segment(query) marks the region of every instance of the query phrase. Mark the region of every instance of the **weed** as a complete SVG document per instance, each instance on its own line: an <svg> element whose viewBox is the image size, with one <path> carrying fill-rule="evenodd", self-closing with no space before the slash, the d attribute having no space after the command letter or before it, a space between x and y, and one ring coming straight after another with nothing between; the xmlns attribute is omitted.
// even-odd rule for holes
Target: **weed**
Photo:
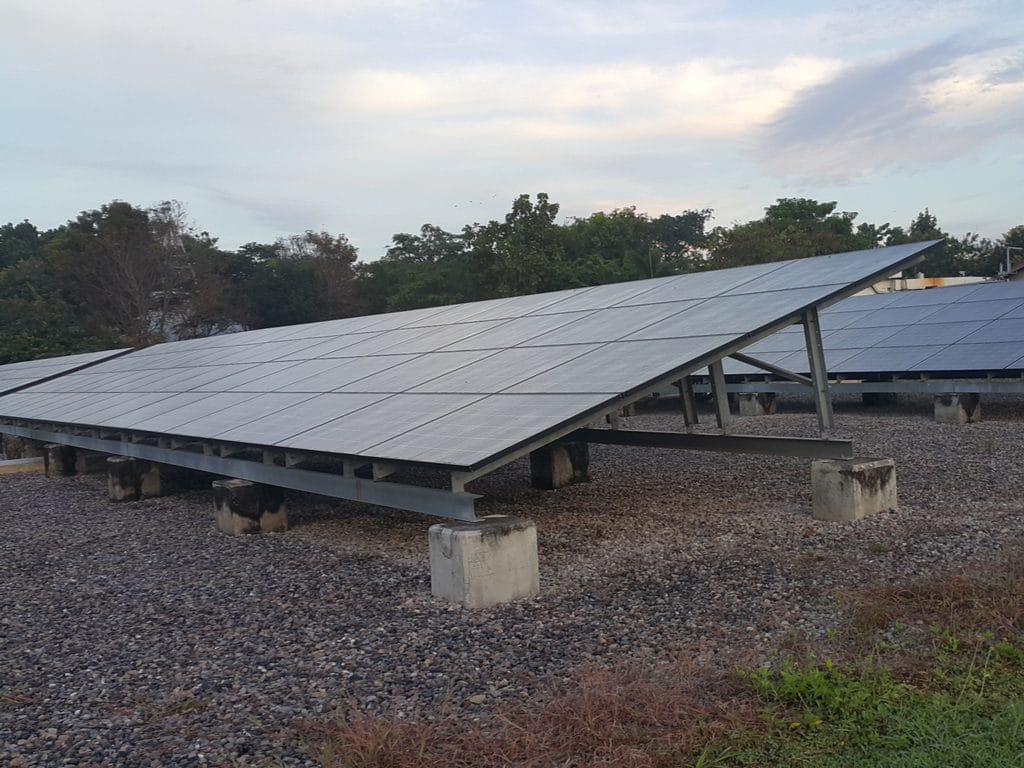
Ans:
<svg viewBox="0 0 1024 768"><path fill-rule="evenodd" d="M353 713L333 723L309 723L303 730L304 742L325 768L385 768L499 766L599 765L608 768L651 768L699 765L703 768L720 768L728 765L736 751L726 738L730 733L758 727L756 700L742 691L726 676L713 677L689 662L655 665L630 665L611 670L583 669L570 687L549 692L540 704L498 714L489 720L470 724L454 715L433 724L410 723L363 713Z"/></svg>
<svg viewBox="0 0 1024 768"><path fill-rule="evenodd" d="M1007 665L1024 668L1024 648L1005 639L993 646L993 650L997 658Z"/></svg>
<svg viewBox="0 0 1024 768"><path fill-rule="evenodd" d="M828 658L823 663L809 658L801 667L787 663L777 670L758 669L747 676L757 694L767 702L787 706L790 730L819 727L825 723L841 724L851 738L869 731L891 714L896 705L905 700L910 690L907 686L894 681L885 670L868 667L856 673L839 668Z"/></svg>
<svg viewBox="0 0 1024 768"><path fill-rule="evenodd" d="M8 691L0 690L0 712L13 710L34 703L34 700L29 697L21 695Z"/></svg>
<svg viewBox="0 0 1024 768"><path fill-rule="evenodd" d="M182 697L173 697L164 702L162 709L166 715L187 715L205 712L209 709L211 705L210 701L204 698L191 696L186 696Z"/></svg>

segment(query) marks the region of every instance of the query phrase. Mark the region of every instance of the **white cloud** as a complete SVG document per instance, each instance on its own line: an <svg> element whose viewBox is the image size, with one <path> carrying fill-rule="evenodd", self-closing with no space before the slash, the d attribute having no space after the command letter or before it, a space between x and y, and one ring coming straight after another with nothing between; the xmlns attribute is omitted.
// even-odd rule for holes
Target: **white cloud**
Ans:
<svg viewBox="0 0 1024 768"><path fill-rule="evenodd" d="M628 62L565 68L483 65L429 72L402 70L363 70L340 76L326 98L333 103L339 120L399 120L416 122L424 129L482 139L503 136L529 140L606 142L705 137L719 139L745 135L752 127L769 120L790 103L798 92L831 76L839 64L823 58L794 58L766 68L730 60L700 60L665 66Z"/></svg>
<svg viewBox="0 0 1024 768"><path fill-rule="evenodd" d="M948 161L1019 133L1024 116L1024 72L1011 77L1005 61L1021 48L1010 46L994 47L982 40L968 42L952 39L868 64L849 67L827 83L809 89L760 134L755 152L766 167L778 174L822 182L852 182L891 168L913 169Z"/></svg>
<svg viewBox="0 0 1024 768"><path fill-rule="evenodd" d="M1013 58L1006 56L1007 48L994 51L989 50L960 58L947 72L939 74L934 80L921 88L921 95L931 113L930 120L937 124L976 124L1024 117L1024 71L1009 69L1007 65ZM1020 55L1024 55L1024 49L1018 49Z"/></svg>

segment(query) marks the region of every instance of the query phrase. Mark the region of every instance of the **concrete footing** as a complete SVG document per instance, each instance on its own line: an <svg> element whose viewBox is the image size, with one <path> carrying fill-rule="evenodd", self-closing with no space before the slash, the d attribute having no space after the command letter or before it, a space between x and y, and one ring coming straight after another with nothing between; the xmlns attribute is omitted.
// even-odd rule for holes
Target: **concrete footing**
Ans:
<svg viewBox="0 0 1024 768"><path fill-rule="evenodd" d="M4 434L0 443L0 449L7 459L14 459L44 457L44 444L39 441L27 438Z"/></svg>
<svg viewBox="0 0 1024 768"><path fill-rule="evenodd" d="M51 477L62 477L76 475L95 474L109 471L108 455L61 444L46 444L43 449L43 457L46 476Z"/></svg>
<svg viewBox="0 0 1024 768"><path fill-rule="evenodd" d="M976 393L960 393L958 394L946 394L936 395L934 399L934 418L937 423L948 424L963 424L981 421L980 395Z"/></svg>
<svg viewBox="0 0 1024 768"><path fill-rule="evenodd" d="M570 484L589 481L589 446L585 443L568 442L545 446L530 453L531 484L535 488L546 490L554 490Z"/></svg>
<svg viewBox="0 0 1024 768"><path fill-rule="evenodd" d="M777 398L775 393L737 393L738 414L741 416L759 416L770 415L776 413L777 407Z"/></svg>
<svg viewBox="0 0 1024 768"><path fill-rule="evenodd" d="M44 448L44 457L45 473L47 477L64 477L74 475L76 455L74 447L60 444L47 444Z"/></svg>
<svg viewBox="0 0 1024 768"><path fill-rule="evenodd" d="M108 488L110 500L115 502L139 500L145 498L159 497L161 493L161 475L159 466L150 462L128 457L107 457L106 462L108 473Z"/></svg>
<svg viewBox="0 0 1024 768"><path fill-rule="evenodd" d="M856 458L848 460L817 460L812 462L811 474L813 498L813 518L824 521L854 521L879 512L894 510L898 506L895 466L894 460L883 458Z"/></svg>
<svg viewBox="0 0 1024 768"><path fill-rule="evenodd" d="M218 529L228 534L239 535L251 533L287 531L287 516L283 489L239 479L227 480L217 480L212 483L215 499L215 518Z"/></svg>
<svg viewBox="0 0 1024 768"><path fill-rule="evenodd" d="M508 516L491 516L476 522L453 522L433 525L428 529L431 570L431 588L434 596L470 608L483 608L536 595L539 590L539 580L536 527L532 521Z"/></svg>

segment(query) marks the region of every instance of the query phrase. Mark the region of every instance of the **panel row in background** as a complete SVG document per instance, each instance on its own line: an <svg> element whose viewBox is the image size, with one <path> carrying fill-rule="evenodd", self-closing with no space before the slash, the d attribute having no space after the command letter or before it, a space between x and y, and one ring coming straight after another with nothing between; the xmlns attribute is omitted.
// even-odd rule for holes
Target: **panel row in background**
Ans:
<svg viewBox="0 0 1024 768"><path fill-rule="evenodd" d="M875 374L928 373L972 374L977 373L1016 373L1024 370L1024 281L1020 282L990 282L944 288L895 292L848 298L822 313L821 321L826 363L830 374L846 377ZM752 345L745 351L761 360L798 372L807 372L808 366L802 327L791 327ZM726 360L726 374L763 374L761 370L734 360Z"/></svg>

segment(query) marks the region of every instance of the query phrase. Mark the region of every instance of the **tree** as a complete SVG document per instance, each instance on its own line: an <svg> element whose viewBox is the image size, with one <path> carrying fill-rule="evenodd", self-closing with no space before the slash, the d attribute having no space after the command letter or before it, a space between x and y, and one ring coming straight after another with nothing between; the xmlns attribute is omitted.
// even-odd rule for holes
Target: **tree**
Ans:
<svg viewBox="0 0 1024 768"><path fill-rule="evenodd" d="M608 283L654 276L663 272L662 254L653 240L650 221L645 214L637 214L635 207L614 209L611 213L597 212L586 218L576 218L567 225L565 235L567 271L573 284L580 286Z"/></svg>
<svg viewBox="0 0 1024 768"><path fill-rule="evenodd" d="M429 224L424 224L417 235L406 233L395 234L385 256L375 262L359 266L358 273L360 282L370 307L377 311L391 311L471 301L486 292L483 285L485 276L472 268L465 238Z"/></svg>
<svg viewBox="0 0 1024 768"><path fill-rule="evenodd" d="M650 222L652 243L659 253L663 272L669 274L693 271L702 265L704 248L707 242L705 228L713 213L710 208L700 210L689 210L677 215L664 214Z"/></svg>
<svg viewBox="0 0 1024 768"><path fill-rule="evenodd" d="M783 198L765 209L764 218L727 228L717 227L710 235L708 268L720 268L762 263L871 248L878 245L882 230L876 227L864 226L854 229L853 222L857 215L853 212L835 212L837 202L821 202L804 198Z"/></svg>
<svg viewBox="0 0 1024 768"><path fill-rule="evenodd" d="M277 244L277 259L298 264L305 264L315 277L322 295L319 300L325 319L333 319L358 314L358 307L354 265L358 256L357 250L343 234L334 236L326 232L307 231L303 234L279 240Z"/></svg>
<svg viewBox="0 0 1024 768"><path fill-rule="evenodd" d="M75 353L103 348L103 344L82 328L72 306L63 299L58 282L38 256L22 259L0 272L0 364Z"/></svg>
<svg viewBox="0 0 1024 768"><path fill-rule="evenodd" d="M563 230L554 222L560 206L550 201L547 193L538 193L536 203L532 202L528 194L520 195L513 203L512 209L503 222L492 221L485 225L476 224L466 227L463 234L469 248L471 267L487 273L488 293L474 298L486 298L521 295L559 288L567 282L564 254Z"/></svg>
<svg viewBox="0 0 1024 768"><path fill-rule="evenodd" d="M316 270L309 262L279 259L258 263L245 285L244 289L249 307L249 314L246 325L250 328L265 328L317 321L327 319L327 309L321 284Z"/></svg>
<svg viewBox="0 0 1024 768"><path fill-rule="evenodd" d="M244 318L245 327L261 328L331 319L361 314L366 308L366 302L361 299L354 266L357 258L357 251L344 235L333 236L325 232L308 231L303 234L281 239L272 244L247 243L231 259L221 259L221 267L233 271L240 282L239 289L230 295L240 310L232 315ZM227 297L227 286L222 284L222 296Z"/></svg>
<svg viewBox="0 0 1024 768"><path fill-rule="evenodd" d="M610 214L599 212L585 218L574 219L566 227L566 259L572 282L577 285L588 285L653 277L692 271L701 262L700 248L705 241L704 226L711 214L711 210L689 211L679 215L664 215L652 220L645 214L638 214L634 207L613 210Z"/></svg>
<svg viewBox="0 0 1024 768"><path fill-rule="evenodd" d="M192 279L187 298L187 307L175 329L178 338L206 336L243 329L250 324L252 309L246 287L252 279L255 269L253 259L247 253L225 251L216 247L216 242L207 232L187 234L182 238L182 246L187 258Z"/></svg>
<svg viewBox="0 0 1024 768"><path fill-rule="evenodd" d="M166 292L175 290L178 274L163 245L154 236L149 213L125 202L114 201L97 210L83 212L75 220L60 228L43 249L44 258L59 281L65 299L91 333L113 344L142 345L165 338L168 305Z"/></svg>
<svg viewBox="0 0 1024 768"><path fill-rule="evenodd" d="M18 224L9 223L0 227L0 268L8 267L35 256L39 253L40 240L38 231L34 225L26 220Z"/></svg>

